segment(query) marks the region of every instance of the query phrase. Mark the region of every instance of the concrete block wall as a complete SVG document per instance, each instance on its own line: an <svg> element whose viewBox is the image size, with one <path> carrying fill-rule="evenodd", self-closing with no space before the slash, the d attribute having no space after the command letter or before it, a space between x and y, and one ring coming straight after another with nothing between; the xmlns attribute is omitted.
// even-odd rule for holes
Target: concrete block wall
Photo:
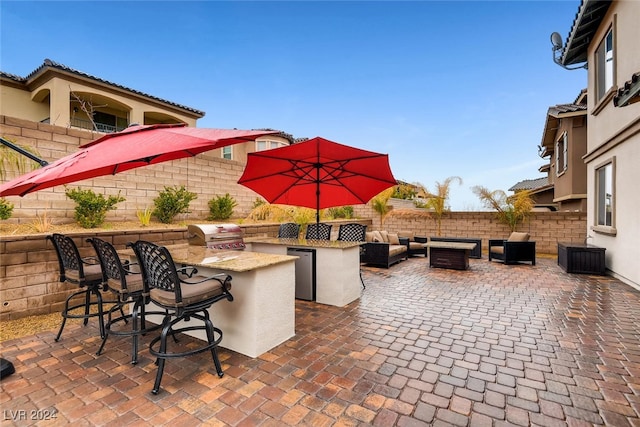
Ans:
<svg viewBox="0 0 640 427"><path fill-rule="evenodd" d="M248 215L258 194L236 183L244 169L244 164L236 161L222 159L218 149L193 157L135 169L121 174L100 177L69 184L71 188L80 187L84 189L91 188L98 194L113 195L120 193L127 200L117 205L117 209L107 213L107 220L122 220L137 221L136 211L153 207L153 200L166 187L185 185L186 189L198 194L198 198L190 203L191 212L178 219L204 219L209 215L208 201L218 196L223 196L228 192L239 204L234 210L234 216L241 217ZM99 133L56 126L3 116L0 116L0 135L19 144L36 148L43 159L52 162L78 150L79 146L104 135ZM61 223L74 222L74 213L75 203L65 197L65 186L57 186L28 194L23 197L11 196L6 199L15 205L12 217L8 222L17 223L29 223L38 217L44 215ZM8 174L7 179L17 176L17 171Z"/></svg>
<svg viewBox="0 0 640 427"><path fill-rule="evenodd" d="M531 240L536 240L536 252L546 254L557 254L557 242L584 243L587 236L587 213L561 212L533 212L530 218L518 227L517 231L528 232L531 236ZM507 238L510 233L509 228L497 220L495 212L451 212L444 215L441 225L441 236L452 237L474 237L481 238L483 242L483 250L487 249L489 239ZM395 232L405 230L427 237L438 236L436 224L428 212L422 209L415 209L415 216L409 215L405 209L402 214L396 214L393 209L381 222L380 215L374 211L368 204L354 209L356 215L361 216L369 215L373 223L373 229L383 229Z"/></svg>

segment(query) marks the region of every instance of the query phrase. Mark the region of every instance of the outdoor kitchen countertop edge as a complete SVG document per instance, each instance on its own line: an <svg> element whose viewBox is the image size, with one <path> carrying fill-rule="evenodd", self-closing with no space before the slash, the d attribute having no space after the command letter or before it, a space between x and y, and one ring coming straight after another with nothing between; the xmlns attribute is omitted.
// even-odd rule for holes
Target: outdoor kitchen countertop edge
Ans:
<svg viewBox="0 0 640 427"><path fill-rule="evenodd" d="M332 240L297 239L293 238L254 237L244 239L244 243L258 243L278 245L304 247L315 248L346 249L363 245L365 242L342 241Z"/></svg>
<svg viewBox="0 0 640 427"><path fill-rule="evenodd" d="M228 250L210 249L206 247L186 244L177 244L175 245L166 245L175 263L228 271L233 272L245 272L275 265L283 263L295 261L299 257L293 256L283 255L237 250ZM117 252L122 256L134 256L133 250L128 249Z"/></svg>

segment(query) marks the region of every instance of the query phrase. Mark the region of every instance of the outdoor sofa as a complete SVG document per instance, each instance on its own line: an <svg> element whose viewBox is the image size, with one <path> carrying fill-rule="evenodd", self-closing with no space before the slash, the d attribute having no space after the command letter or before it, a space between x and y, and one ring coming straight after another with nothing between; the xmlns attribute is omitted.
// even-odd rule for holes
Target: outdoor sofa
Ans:
<svg viewBox="0 0 640 427"><path fill-rule="evenodd" d="M408 250L409 242L407 238L400 238L397 233L389 233L386 231L373 231L371 232L366 232L366 242L363 246L363 250L361 256L361 262L370 265L388 268L399 261L408 259Z"/></svg>

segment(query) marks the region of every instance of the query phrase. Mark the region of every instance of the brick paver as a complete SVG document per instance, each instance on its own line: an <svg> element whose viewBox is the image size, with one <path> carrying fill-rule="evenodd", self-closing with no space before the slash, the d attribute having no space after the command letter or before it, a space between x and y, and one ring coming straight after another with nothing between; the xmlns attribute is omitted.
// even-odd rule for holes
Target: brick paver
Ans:
<svg viewBox="0 0 640 427"><path fill-rule="evenodd" d="M430 269L425 258L416 257L387 269L362 268L366 287L360 300L341 308L296 301L296 336L255 360L221 348L220 356L226 376L219 378L207 353L167 362L160 395L150 394L156 369L145 346L151 337L143 337L138 366L128 364L129 340L112 338L101 356L94 355L100 343L95 326L69 325L60 342L54 342L55 330L0 343L0 354L14 363L17 373L0 382L1 425L95 425L176 426L185 425L256 426L308 425L317 426L405 426L450 425L458 426L551 425L640 425L640 292L610 277L565 274L551 258L540 258L536 266L507 266L484 259L471 261L470 271Z"/></svg>

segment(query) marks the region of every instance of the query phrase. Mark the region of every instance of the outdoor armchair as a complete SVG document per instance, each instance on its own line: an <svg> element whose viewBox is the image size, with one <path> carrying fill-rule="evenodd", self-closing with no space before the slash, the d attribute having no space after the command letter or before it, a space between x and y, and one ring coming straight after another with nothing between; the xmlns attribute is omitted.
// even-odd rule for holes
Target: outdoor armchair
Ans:
<svg viewBox="0 0 640 427"><path fill-rule="evenodd" d="M529 262L534 266L536 261L535 250L535 241L529 241L529 233L512 232L507 240L501 240L489 239L489 261L495 259L503 261L506 264L516 264L522 262Z"/></svg>

